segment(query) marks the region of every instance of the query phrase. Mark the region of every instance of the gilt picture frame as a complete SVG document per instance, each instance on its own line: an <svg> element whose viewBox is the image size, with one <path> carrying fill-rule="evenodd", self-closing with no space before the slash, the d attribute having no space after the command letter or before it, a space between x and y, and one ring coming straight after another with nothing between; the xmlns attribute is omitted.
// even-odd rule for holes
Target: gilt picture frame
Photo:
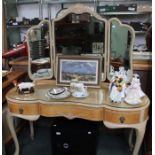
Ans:
<svg viewBox="0 0 155 155"><path fill-rule="evenodd" d="M56 81L57 85L64 85L69 86L71 81L76 79L77 80L84 83L86 86L91 87L100 87L101 79L101 71L102 61L102 57L98 55L99 56L83 56L85 55L80 56L60 55L58 55L57 58L57 70L56 75L57 73Z"/></svg>

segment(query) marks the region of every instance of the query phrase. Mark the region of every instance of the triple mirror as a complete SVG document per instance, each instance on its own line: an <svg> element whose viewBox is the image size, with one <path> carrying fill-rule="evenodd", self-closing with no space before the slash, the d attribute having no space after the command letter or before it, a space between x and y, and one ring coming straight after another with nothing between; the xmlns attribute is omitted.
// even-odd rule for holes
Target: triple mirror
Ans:
<svg viewBox="0 0 155 155"><path fill-rule="evenodd" d="M43 21L37 26L30 28L27 33L27 37L29 56L29 74L32 80L43 79L47 79L52 77L54 72L56 72L57 68L56 63L56 59L57 55L75 55L96 56L100 55L102 58L102 81L106 80L106 77L109 81L114 73L112 72L118 71L120 67L124 67L125 70L132 70L132 50L134 38L134 31L130 26L122 24L117 18L113 18L108 21L90 9L89 7L78 4L70 7L70 8L63 11L63 15L57 17L50 22L46 20Z"/></svg>

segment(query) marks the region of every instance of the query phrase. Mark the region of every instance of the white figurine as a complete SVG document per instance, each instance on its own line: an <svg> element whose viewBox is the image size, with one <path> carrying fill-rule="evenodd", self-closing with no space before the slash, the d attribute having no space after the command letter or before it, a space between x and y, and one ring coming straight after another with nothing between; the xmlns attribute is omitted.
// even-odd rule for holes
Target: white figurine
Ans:
<svg viewBox="0 0 155 155"><path fill-rule="evenodd" d="M125 84L124 79L120 76L117 76L113 77L109 87L110 93L110 98L112 102L117 102L115 103L122 102L125 96Z"/></svg>
<svg viewBox="0 0 155 155"><path fill-rule="evenodd" d="M141 88L141 85L140 81L139 76L138 74L134 74L132 80L131 85L126 88L125 95L126 93L125 101L130 104L137 104L141 103L141 99L140 98L144 96L145 96L145 95Z"/></svg>
<svg viewBox="0 0 155 155"><path fill-rule="evenodd" d="M130 69L126 70L124 70L126 69L122 66L119 67L119 71L114 71L114 67L112 65L110 68L110 77L111 75L113 79L114 78L117 76L121 76L126 84L127 83L130 81L131 81L132 75L132 71Z"/></svg>

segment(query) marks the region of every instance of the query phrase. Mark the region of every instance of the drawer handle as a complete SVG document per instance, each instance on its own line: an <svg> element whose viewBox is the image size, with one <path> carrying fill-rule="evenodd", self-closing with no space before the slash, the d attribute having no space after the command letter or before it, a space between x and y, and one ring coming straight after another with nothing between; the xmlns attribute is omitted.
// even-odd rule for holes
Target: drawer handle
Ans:
<svg viewBox="0 0 155 155"><path fill-rule="evenodd" d="M68 143L64 143L63 146L66 150L67 149L69 148L69 144Z"/></svg>
<svg viewBox="0 0 155 155"><path fill-rule="evenodd" d="M121 116L120 119L120 123L122 123L122 125L125 121L125 117Z"/></svg>
<svg viewBox="0 0 155 155"><path fill-rule="evenodd" d="M21 107L19 110L20 115L21 113L22 115L24 111Z"/></svg>

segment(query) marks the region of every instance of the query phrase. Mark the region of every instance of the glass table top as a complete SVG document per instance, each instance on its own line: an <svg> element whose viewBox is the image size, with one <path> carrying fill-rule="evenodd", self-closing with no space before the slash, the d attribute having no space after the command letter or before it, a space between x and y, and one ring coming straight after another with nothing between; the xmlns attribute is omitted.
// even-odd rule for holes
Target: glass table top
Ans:
<svg viewBox="0 0 155 155"><path fill-rule="evenodd" d="M102 107L109 106L117 108L135 108L142 107L148 104L149 102L149 100L147 96L145 96L141 99L142 101L142 103L134 105L131 105L125 102L119 103L115 103L110 101L108 87L100 88L88 88L88 94L90 94L86 97L80 98L73 97L70 92L70 95L66 96L66 98L51 98L48 94L49 90L52 88L57 87L53 85L38 85L34 87L35 92L30 94L18 94L18 91L17 93L16 88L11 89L7 94L7 99L11 101L16 101L19 103L33 103L52 104L66 104L66 105L70 104L82 105L92 107ZM66 88L69 92L69 87L67 87Z"/></svg>

